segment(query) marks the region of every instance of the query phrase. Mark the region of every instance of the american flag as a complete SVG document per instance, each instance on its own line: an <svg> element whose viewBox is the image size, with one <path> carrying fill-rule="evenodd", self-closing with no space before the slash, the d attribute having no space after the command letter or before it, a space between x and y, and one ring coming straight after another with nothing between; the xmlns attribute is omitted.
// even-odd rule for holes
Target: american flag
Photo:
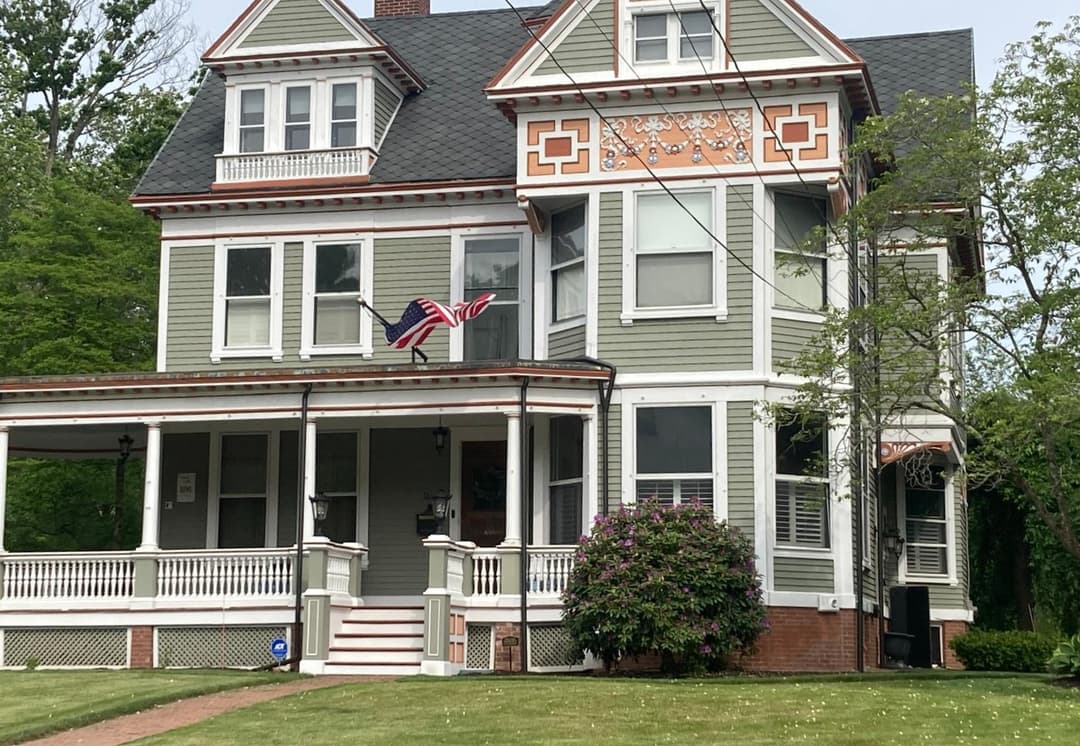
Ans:
<svg viewBox="0 0 1080 746"><path fill-rule="evenodd" d="M495 294L491 292L485 292L473 300L466 302L459 302L454 305L454 311L458 323L462 323L477 317L481 313L488 307L495 297Z"/></svg>
<svg viewBox="0 0 1080 746"><path fill-rule="evenodd" d="M457 326L458 320L455 310L435 301L425 298L419 298L409 303L399 322L385 326L385 337L388 344L395 349L405 349L421 345L438 324L445 324L451 327Z"/></svg>

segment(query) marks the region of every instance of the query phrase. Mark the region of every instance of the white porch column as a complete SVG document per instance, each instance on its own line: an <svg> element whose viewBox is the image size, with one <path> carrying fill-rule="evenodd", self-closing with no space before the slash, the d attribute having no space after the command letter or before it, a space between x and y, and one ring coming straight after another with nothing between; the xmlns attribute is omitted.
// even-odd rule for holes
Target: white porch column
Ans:
<svg viewBox="0 0 1080 746"><path fill-rule="evenodd" d="M520 545L521 539L521 418L517 412L507 415L506 500L506 517L504 545Z"/></svg>
<svg viewBox="0 0 1080 746"><path fill-rule="evenodd" d="M317 427L315 420L309 419L306 424L305 437L305 447L303 463L303 504L297 508L302 511L303 529L303 536L305 543L315 537L315 523L309 498L315 494L316 445Z"/></svg>
<svg viewBox="0 0 1080 746"><path fill-rule="evenodd" d="M159 538L160 479L161 461L161 434L160 423L148 423L145 458L144 500L142 522L142 539L138 551L157 551Z"/></svg>
<svg viewBox="0 0 1080 746"><path fill-rule="evenodd" d="M4 539L6 510L6 494L9 433L8 428L4 427L0 427L0 555L5 552Z"/></svg>

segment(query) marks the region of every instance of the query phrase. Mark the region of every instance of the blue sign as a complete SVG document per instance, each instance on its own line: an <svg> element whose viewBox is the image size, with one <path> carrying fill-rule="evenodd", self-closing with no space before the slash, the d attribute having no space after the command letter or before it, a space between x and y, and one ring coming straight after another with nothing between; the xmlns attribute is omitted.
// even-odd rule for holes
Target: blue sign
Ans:
<svg viewBox="0 0 1080 746"><path fill-rule="evenodd" d="M270 644L270 652L273 657L278 660L282 660L286 658L288 653L288 642L283 638L274 638Z"/></svg>

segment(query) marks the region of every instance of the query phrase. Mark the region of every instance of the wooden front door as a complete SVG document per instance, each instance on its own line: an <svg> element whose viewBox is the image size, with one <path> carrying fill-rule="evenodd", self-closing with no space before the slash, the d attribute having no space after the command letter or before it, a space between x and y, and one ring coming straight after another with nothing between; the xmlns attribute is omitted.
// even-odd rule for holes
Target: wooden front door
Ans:
<svg viewBox="0 0 1080 746"><path fill-rule="evenodd" d="M505 537L506 505L506 441L480 442L466 441L461 444L461 515L460 520L461 540L474 542L480 547L491 547L500 544Z"/></svg>

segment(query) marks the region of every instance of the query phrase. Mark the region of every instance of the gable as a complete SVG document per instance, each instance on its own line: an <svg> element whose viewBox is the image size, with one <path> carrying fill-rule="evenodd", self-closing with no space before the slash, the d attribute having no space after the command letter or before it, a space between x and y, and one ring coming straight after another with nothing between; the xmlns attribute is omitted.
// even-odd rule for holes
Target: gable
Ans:
<svg viewBox="0 0 1080 746"><path fill-rule="evenodd" d="M815 57L820 54L786 23L762 0L730 0L729 45L731 53L737 61L754 61L783 58Z"/></svg>
<svg viewBox="0 0 1080 746"><path fill-rule="evenodd" d="M560 70L554 59L569 73L608 71L613 70L614 53L612 41L616 36L614 17L616 0L597 0L593 7L583 14L578 22L563 39L551 48L554 60L547 56L533 73L539 75L558 74Z"/></svg>
<svg viewBox="0 0 1080 746"><path fill-rule="evenodd" d="M279 0L237 46L244 48L280 46L339 41L356 41L356 36L337 19L320 0Z"/></svg>

